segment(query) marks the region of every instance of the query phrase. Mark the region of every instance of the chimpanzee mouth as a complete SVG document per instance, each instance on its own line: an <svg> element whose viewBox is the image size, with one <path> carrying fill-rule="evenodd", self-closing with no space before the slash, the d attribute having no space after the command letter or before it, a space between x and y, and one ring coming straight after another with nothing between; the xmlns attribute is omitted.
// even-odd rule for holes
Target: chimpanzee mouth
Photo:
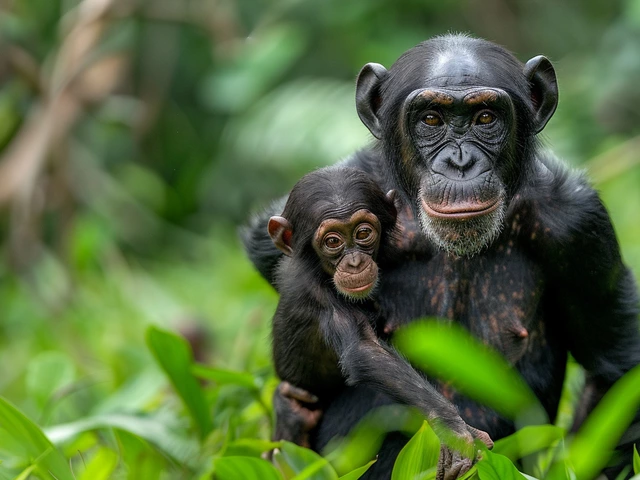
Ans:
<svg viewBox="0 0 640 480"><path fill-rule="evenodd" d="M420 190L418 203L420 224L424 234L439 248L451 254L466 257L474 256L492 243L499 235L502 229L506 210L506 203L501 195L484 203L460 204L450 208L436 210L428 205L424 198L423 192Z"/></svg>
<svg viewBox="0 0 640 480"><path fill-rule="evenodd" d="M421 195L421 205L424 212L433 217L444 219L463 221L475 217L485 215L497 209L500 203L500 197L493 198L485 202L467 202L457 203L452 206L439 206L437 207L429 205Z"/></svg>
<svg viewBox="0 0 640 480"><path fill-rule="evenodd" d="M343 287L344 291L349 294L356 295L365 293L369 290L373 288L373 287L376 282L375 281L366 285L358 287L349 287L351 288Z"/></svg>
<svg viewBox="0 0 640 480"><path fill-rule="evenodd" d="M362 299L368 297L377 284L378 278L378 267L372 260L367 267L358 273L347 273L339 269L334 276L334 283L337 290L344 296L355 299Z"/></svg>

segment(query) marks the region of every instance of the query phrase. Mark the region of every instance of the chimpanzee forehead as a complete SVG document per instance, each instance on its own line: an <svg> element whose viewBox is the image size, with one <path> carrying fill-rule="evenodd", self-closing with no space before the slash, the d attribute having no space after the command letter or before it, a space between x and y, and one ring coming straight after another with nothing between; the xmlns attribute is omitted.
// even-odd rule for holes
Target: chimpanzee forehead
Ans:
<svg viewBox="0 0 640 480"><path fill-rule="evenodd" d="M427 63L426 79L430 85L439 86L449 86L453 80L457 84L463 78L476 79L481 75L481 69L478 61L472 55L467 52L462 52L447 51L440 52L434 57L432 61Z"/></svg>
<svg viewBox="0 0 640 480"><path fill-rule="evenodd" d="M495 75L493 75L494 70L489 60L480 58L475 54L466 50L458 51L450 50L437 53L430 62L426 62L424 72L423 70L425 84L436 87L472 86L495 85L496 81Z"/></svg>

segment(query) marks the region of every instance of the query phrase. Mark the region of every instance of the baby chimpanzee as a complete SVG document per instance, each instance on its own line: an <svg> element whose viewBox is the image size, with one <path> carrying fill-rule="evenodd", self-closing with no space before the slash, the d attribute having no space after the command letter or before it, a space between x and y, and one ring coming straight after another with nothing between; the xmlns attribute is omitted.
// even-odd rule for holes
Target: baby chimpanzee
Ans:
<svg viewBox="0 0 640 480"><path fill-rule="evenodd" d="M380 315L371 296L379 279L378 263L392 260L393 241L396 224L395 192L384 193L363 171L345 167L328 167L308 174L297 183L291 192L282 215L270 217L268 231L275 245L286 255L277 270L277 286L281 296L273 321L273 349L276 372L283 381L280 392L305 404L323 402L345 385L363 384L378 390L400 403L418 407L443 443L446 458L455 457L462 472L469 469L474 455L474 436L491 447L492 443L487 434L466 424L459 415L455 407L440 394L393 349L378 338L375 327ZM307 429L290 421L291 407L278 409L279 396L276 394L276 440L284 439L309 447ZM309 418L309 424L315 424L318 418Z"/></svg>

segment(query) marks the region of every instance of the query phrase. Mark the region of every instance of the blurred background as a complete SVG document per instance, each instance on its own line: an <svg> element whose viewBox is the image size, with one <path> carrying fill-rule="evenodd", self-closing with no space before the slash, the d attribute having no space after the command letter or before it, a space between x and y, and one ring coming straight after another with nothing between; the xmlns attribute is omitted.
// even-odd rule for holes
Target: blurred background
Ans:
<svg viewBox="0 0 640 480"><path fill-rule="evenodd" d="M361 66L372 60L389 67L402 52L431 36L452 31L466 32L503 44L524 61L537 54L546 54L557 68L561 105L544 132L545 142L570 164L587 171L610 210L626 262L640 276L640 3L636 0L570 0L562 2L523 0L446 1L229 0L0 0L0 363L0 392L44 427L108 409L118 395L131 394L118 405L130 410L160 408L165 384L145 345L144 332L150 323L178 331L192 340L197 358L223 368L270 372L268 331L277 296L253 270L241 250L236 229L260 206L286 192L301 175L315 168L335 162L371 140L354 111L354 80Z"/></svg>

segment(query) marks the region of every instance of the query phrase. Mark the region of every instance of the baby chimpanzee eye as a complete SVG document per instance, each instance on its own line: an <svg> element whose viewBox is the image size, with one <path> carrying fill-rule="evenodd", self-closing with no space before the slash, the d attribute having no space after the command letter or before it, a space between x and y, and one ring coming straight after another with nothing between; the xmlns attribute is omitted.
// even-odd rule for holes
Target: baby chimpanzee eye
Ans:
<svg viewBox="0 0 640 480"><path fill-rule="evenodd" d="M324 242L325 246L330 249L335 249L341 247L344 243L341 237L335 234L330 234L325 237Z"/></svg>
<svg viewBox="0 0 640 480"><path fill-rule="evenodd" d="M372 230L371 228L367 226L363 226L358 229L355 236L357 240L364 240L368 239L371 235L372 234Z"/></svg>

